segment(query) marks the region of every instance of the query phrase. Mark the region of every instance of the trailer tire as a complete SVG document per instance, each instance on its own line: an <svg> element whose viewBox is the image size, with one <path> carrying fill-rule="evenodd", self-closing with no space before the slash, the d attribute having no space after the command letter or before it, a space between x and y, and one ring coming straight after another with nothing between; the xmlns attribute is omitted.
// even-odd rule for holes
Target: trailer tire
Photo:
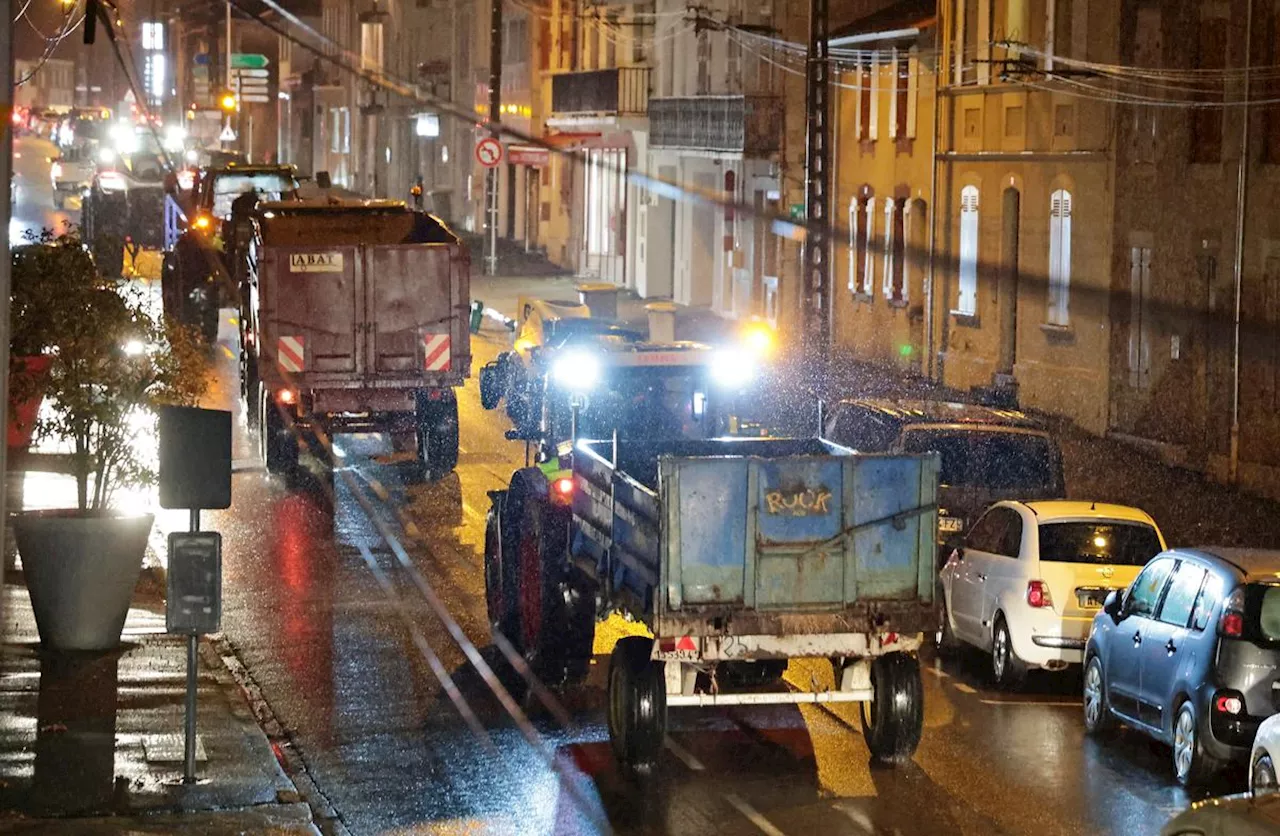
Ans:
<svg viewBox="0 0 1280 836"><path fill-rule="evenodd" d="M618 641L611 655L609 672L607 717L611 745L616 759L624 771L646 778L656 770L666 734L667 710L664 664L651 659L652 639L630 635Z"/></svg>
<svg viewBox="0 0 1280 836"><path fill-rule="evenodd" d="M500 633L510 641L516 640L518 623L515 617L514 595L507 571L503 565L501 551L501 507L498 500L494 500L486 516L484 548L484 563L486 606L491 632L495 634Z"/></svg>
<svg viewBox="0 0 1280 836"><path fill-rule="evenodd" d="M441 478L454 470L457 466L459 451L459 422L456 396L452 389L446 389L441 391L442 397L438 400L429 400L423 392L419 392L416 402L416 418L419 462L426 478Z"/></svg>
<svg viewBox="0 0 1280 836"><path fill-rule="evenodd" d="M280 411L271 399L266 387L259 387L260 437L260 448L267 473L290 476L297 470L299 459L299 447L298 440L291 428L286 426Z"/></svg>
<svg viewBox="0 0 1280 836"><path fill-rule="evenodd" d="M918 659L905 653L895 652L876 658L871 664L873 699L870 705L862 704L861 715L864 737L873 759L880 763L898 765L909 761L920 743L923 725L923 691Z"/></svg>

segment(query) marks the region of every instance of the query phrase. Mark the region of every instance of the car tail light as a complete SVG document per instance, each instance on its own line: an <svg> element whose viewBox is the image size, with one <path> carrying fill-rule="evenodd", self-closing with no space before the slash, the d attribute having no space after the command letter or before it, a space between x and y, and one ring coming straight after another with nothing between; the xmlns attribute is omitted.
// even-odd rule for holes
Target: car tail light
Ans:
<svg viewBox="0 0 1280 836"><path fill-rule="evenodd" d="M1028 604L1034 608L1044 608L1052 606L1052 602L1049 589L1046 583L1040 580L1033 580L1028 583L1026 597Z"/></svg>
<svg viewBox="0 0 1280 836"><path fill-rule="evenodd" d="M1244 710L1244 702L1241 696L1232 692L1224 692L1219 694L1215 697L1214 704L1215 710L1220 713L1232 715L1240 715Z"/></svg>
<svg viewBox="0 0 1280 836"><path fill-rule="evenodd" d="M297 391L286 388L277 391L276 396L278 403L286 405L292 405L296 403L297 399Z"/></svg>
<svg viewBox="0 0 1280 836"><path fill-rule="evenodd" d="M1237 587L1224 602L1218 628L1219 635L1227 637L1241 637L1244 632L1244 587Z"/></svg>

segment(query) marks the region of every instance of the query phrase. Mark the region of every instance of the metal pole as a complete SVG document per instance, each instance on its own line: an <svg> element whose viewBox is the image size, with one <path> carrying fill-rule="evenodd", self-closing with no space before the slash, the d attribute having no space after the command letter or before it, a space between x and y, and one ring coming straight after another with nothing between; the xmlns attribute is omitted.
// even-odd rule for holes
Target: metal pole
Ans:
<svg viewBox="0 0 1280 836"><path fill-rule="evenodd" d="M810 0L809 38L806 69L807 136L806 153L806 217L808 229L804 245L802 284L805 338L809 344L807 354L813 364L810 373L814 383L825 370L831 347L831 289L829 257L830 188L830 125L828 33L828 0Z"/></svg>
<svg viewBox="0 0 1280 836"><path fill-rule="evenodd" d="M198 673L198 648L199 636L193 633L187 636L187 667L185 705L184 771L183 782L189 784L196 782L195 768L196 760L196 725Z"/></svg>
<svg viewBox="0 0 1280 836"><path fill-rule="evenodd" d="M1251 44L1253 15L1253 0L1247 0L1246 32L1241 140L1237 179L1236 226L1234 266L1233 367L1230 442L1228 470L1228 481L1233 484L1237 483L1239 472L1241 367L1241 334L1243 267L1248 180L1249 142Z"/></svg>
<svg viewBox="0 0 1280 836"><path fill-rule="evenodd" d="M230 90L232 85L232 73L231 69L232 53L232 5L231 0L227 0L226 6L225 23L225 61L224 82L226 89Z"/></svg>
<svg viewBox="0 0 1280 836"><path fill-rule="evenodd" d="M0 113L4 123L0 135L0 185L3 190L3 198L0 202L0 228L8 230L11 213L11 178L13 154L13 56L12 52L13 24L11 15L5 13L0 28L0 96L3 102ZM0 426L7 426L8 416L10 322L10 293L11 263L10 244L6 236L6 252L0 263L0 386L5 396L0 398ZM7 521L6 494L8 479L6 447L0 445L0 500L0 535ZM4 619L4 596L0 596L0 623L7 623Z"/></svg>
<svg viewBox="0 0 1280 836"><path fill-rule="evenodd" d="M503 0L491 0L489 103L489 122L492 127L500 121L501 111ZM486 211L489 236L486 260L486 274L497 275L498 186L498 166L489 166L486 175ZM500 132L491 127L490 135L496 139L500 138Z"/></svg>
<svg viewBox="0 0 1280 836"><path fill-rule="evenodd" d="M937 265L935 253L937 230L938 206L938 138L942 97L941 81L945 76L945 50L935 55L934 74L933 115L931 141L931 188L929 198L928 260L924 327L926 344L925 372L928 379L935 380L937 342L935 336L937 294L935 273ZM945 44L948 23L947 4L943 3L939 16L938 31L943 34L942 40Z"/></svg>

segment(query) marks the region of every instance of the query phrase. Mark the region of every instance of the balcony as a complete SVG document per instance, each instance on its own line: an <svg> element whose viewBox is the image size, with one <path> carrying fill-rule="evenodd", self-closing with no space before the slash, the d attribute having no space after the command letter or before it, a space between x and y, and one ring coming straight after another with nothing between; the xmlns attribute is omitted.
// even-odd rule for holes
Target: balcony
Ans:
<svg viewBox="0 0 1280 836"><path fill-rule="evenodd" d="M782 102L780 98L755 96L697 96L699 97L655 98L649 102L650 132L650 145L654 148L727 152L753 157L766 156L779 151L783 124Z"/></svg>
<svg viewBox="0 0 1280 836"><path fill-rule="evenodd" d="M601 70L561 73L552 76L552 111L557 116L589 115L642 116L647 112L650 70L646 67L628 67Z"/></svg>

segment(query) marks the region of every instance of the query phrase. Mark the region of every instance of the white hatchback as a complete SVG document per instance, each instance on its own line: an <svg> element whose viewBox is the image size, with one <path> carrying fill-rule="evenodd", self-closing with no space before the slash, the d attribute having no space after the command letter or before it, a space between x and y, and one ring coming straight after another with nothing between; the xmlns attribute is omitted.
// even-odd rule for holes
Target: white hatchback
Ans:
<svg viewBox="0 0 1280 836"><path fill-rule="evenodd" d="M938 637L939 650L947 651L964 642L992 654L992 677L1000 687L1016 687L1030 667L1059 670L1081 662L1092 621L1110 590L1125 589L1147 562L1167 547L1154 519L1141 510L1127 506L1060 500L1027 502L1006 501L993 504L971 528L940 571L945 611Z"/></svg>

